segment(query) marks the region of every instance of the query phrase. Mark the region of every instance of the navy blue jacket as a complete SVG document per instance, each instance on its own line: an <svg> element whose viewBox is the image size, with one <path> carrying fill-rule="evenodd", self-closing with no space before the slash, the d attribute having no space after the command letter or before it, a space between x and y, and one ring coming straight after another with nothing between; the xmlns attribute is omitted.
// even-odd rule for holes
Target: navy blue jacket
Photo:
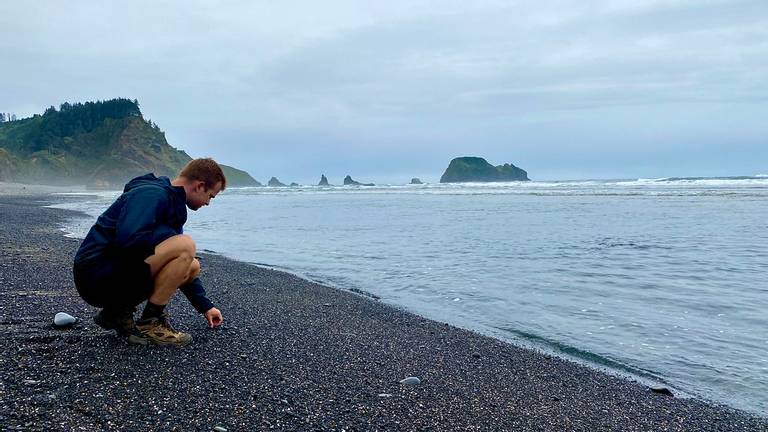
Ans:
<svg viewBox="0 0 768 432"><path fill-rule="evenodd" d="M173 186L167 177L156 177L153 173L134 178L126 184L122 195L103 213L99 217L80 246L75 257L75 263L82 263L107 253L122 259L138 259L143 260L154 253L155 246L173 236L183 233L183 226L187 219L186 194L183 187ZM201 280L197 278L190 283L179 288L199 312L204 313L215 305L207 298Z"/></svg>

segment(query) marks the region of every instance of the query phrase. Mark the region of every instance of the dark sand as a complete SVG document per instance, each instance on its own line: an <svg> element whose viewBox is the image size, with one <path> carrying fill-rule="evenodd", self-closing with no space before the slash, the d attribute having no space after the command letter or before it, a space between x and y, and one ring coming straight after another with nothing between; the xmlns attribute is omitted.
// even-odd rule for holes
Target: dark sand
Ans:
<svg viewBox="0 0 768 432"><path fill-rule="evenodd" d="M186 348L132 346L92 324L94 309L80 301L71 281L70 263L79 241L63 237L57 226L69 213L39 207L44 198L0 196L0 397L0 430L166 430L205 431L220 425L230 431L261 430L541 430L545 431L670 430L768 430L768 421L710 403L654 394L643 385L408 313L362 296L322 286L288 274L204 254L202 277L212 299L224 313L225 325L212 331L180 294L169 307L175 325L192 333L195 341ZM54 313L64 311L84 319L72 329L58 330L51 327ZM417 386L400 385L398 380L414 375L424 380Z"/></svg>

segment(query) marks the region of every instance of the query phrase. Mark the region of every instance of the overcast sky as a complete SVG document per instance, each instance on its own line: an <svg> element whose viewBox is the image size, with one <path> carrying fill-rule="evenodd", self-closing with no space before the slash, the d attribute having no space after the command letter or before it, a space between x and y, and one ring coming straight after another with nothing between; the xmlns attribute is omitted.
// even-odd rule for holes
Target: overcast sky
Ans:
<svg viewBox="0 0 768 432"><path fill-rule="evenodd" d="M145 117L158 123L172 145L196 157L208 156L246 170L263 182L275 175L285 182L315 183L323 172L336 184L348 173L360 181L404 183L414 176L436 182L452 157L468 155L485 157L492 164L512 163L527 170L532 179L627 178L768 174L768 0L617 1L282 1L201 2L7 1L0 2L0 111L28 116L60 103L125 97L138 99Z"/></svg>

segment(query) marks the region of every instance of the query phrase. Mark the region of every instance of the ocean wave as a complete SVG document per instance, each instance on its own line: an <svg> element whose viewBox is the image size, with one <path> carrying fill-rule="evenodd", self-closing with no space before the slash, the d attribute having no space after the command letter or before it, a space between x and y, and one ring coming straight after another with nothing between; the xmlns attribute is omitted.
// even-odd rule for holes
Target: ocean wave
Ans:
<svg viewBox="0 0 768 432"><path fill-rule="evenodd" d="M628 376L646 383L661 383L668 384L662 375L655 371L635 366L608 356L590 351L547 337L523 330L507 327L492 327L495 329L511 336L526 345L571 360L608 371L618 375Z"/></svg>

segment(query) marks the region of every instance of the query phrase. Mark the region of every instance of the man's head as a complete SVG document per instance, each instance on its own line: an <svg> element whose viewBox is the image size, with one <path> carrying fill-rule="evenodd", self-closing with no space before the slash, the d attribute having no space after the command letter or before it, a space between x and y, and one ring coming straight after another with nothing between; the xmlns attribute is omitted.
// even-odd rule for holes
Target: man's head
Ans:
<svg viewBox="0 0 768 432"><path fill-rule="evenodd" d="M203 206L208 205L211 199L215 197L219 192L224 190L226 186L226 179L221 168L213 159L207 158L191 160L181 171L178 177L174 180L174 184L185 188L186 196L186 204L192 210L197 210Z"/></svg>

